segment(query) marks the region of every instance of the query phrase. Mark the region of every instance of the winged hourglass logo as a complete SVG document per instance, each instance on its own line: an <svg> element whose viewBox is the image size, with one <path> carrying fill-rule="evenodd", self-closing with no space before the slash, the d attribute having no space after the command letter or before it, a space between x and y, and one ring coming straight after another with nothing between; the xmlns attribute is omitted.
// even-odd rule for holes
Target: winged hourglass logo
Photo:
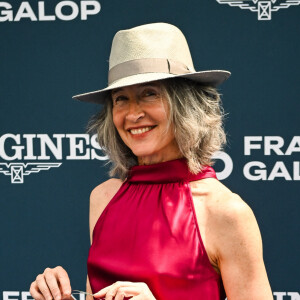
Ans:
<svg viewBox="0 0 300 300"><path fill-rule="evenodd" d="M257 12L258 18L258 20L271 20L272 14L272 12L278 11L279 9L288 8L293 5L298 5L300 4L300 0L285 0L281 1L273 0L215 0L220 4L227 4L231 6L237 6L241 8L241 9L245 9L249 10L253 12Z"/></svg>
<svg viewBox="0 0 300 300"><path fill-rule="evenodd" d="M0 163L0 173L2 173L5 175L11 176L11 183L23 183L24 181L24 176L33 173L37 173L41 171L42 170L48 170L53 167L58 167L62 164L60 163Z"/></svg>

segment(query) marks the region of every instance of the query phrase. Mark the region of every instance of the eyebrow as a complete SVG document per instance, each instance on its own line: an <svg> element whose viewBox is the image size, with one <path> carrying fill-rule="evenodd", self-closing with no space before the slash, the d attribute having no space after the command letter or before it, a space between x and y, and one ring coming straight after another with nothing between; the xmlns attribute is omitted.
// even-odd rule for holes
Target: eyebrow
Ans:
<svg viewBox="0 0 300 300"><path fill-rule="evenodd" d="M123 90L123 88L116 88L118 89L114 89L111 91L111 95L112 95L118 92Z"/></svg>
<svg viewBox="0 0 300 300"><path fill-rule="evenodd" d="M159 84L154 82L147 82L139 85L142 87L149 86L155 86L153 87L159 86Z"/></svg>
<svg viewBox="0 0 300 300"><path fill-rule="evenodd" d="M158 83L146 82L148 83L139 84L140 87L144 87L149 86L158 87L159 85ZM111 91L111 95L113 95L118 92L124 90L124 88L117 88L115 89L114 89Z"/></svg>

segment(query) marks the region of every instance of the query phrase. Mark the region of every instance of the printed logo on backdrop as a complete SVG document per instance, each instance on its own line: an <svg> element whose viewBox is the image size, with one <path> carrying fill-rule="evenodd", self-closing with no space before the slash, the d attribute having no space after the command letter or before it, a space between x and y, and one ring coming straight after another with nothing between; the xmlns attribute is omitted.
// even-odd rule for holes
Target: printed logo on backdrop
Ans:
<svg viewBox="0 0 300 300"><path fill-rule="evenodd" d="M98 143L96 135L91 136L87 134L54 134L50 136L47 134L5 134L0 137L0 174L7 175L10 179L11 183L24 183L24 177L42 171L46 171L51 169L60 167L64 160L107 160L108 156L104 156Z"/></svg>
<svg viewBox="0 0 300 300"><path fill-rule="evenodd" d="M50 136L47 134L13 134L8 133L0 136L0 173L10 178L11 183L24 183L24 178L29 175L38 173L42 171L46 171L60 167L65 161L72 160L108 160L108 157L103 155L103 152L97 141L96 135L80 134L54 134ZM276 180L295 181L300 180L300 163L299 159L300 145L300 136L295 136L288 140L278 136L244 136L244 156L247 162L242 166L239 165L239 169L243 171L243 174L246 179L252 181L271 181ZM217 176L219 180L224 180L230 176L234 167L234 163L230 155L222 151L214 153L213 159L223 163L222 167L216 170ZM298 156L298 160L295 160L295 156Z"/></svg>
<svg viewBox="0 0 300 300"><path fill-rule="evenodd" d="M263 20L271 20L272 16L272 12L276 12L281 9L285 9L290 7L291 6L298 5L300 4L300 0L246 0L215 0L220 4L227 4L233 7L235 6L240 8L244 10L249 10L249 11L257 13L258 20L262 21Z"/></svg>
<svg viewBox="0 0 300 300"><path fill-rule="evenodd" d="M252 160L247 162L243 168L243 174L248 180L255 181L271 181L275 180L296 181L300 180L300 163L299 159L300 145L300 136L295 136L290 139L285 139L280 136L244 136L244 152L245 158L251 157Z"/></svg>
<svg viewBox="0 0 300 300"><path fill-rule="evenodd" d="M47 134L12 134L8 133L0 136L0 173L9 177L12 184L20 184L24 183L24 178L29 175L60 167L64 160L108 160L108 156L104 156L98 143L96 135L80 134L54 134L50 136ZM233 162L229 155L221 151L214 154L214 159L218 159L224 162L224 169L216 174L220 180L227 178L231 174L233 167Z"/></svg>
<svg viewBox="0 0 300 300"><path fill-rule="evenodd" d="M12 3L0 1L0 22L18 22L23 20L38 21L54 21L58 20L67 21L71 21L75 19L87 20L90 16L99 14L101 7L100 3L95 0L85 0L83 1L79 1L79 4L74 1L62 1L55 4L54 1L44 2L46 1L32 1L32 3L26 1L17 3L16 4L14 0Z"/></svg>

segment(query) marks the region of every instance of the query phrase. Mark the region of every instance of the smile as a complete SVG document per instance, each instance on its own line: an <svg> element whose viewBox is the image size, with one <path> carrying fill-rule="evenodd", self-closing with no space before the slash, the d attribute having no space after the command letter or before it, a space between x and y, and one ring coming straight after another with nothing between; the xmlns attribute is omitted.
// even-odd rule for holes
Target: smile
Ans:
<svg viewBox="0 0 300 300"><path fill-rule="evenodd" d="M155 127L156 126L151 126L153 127L147 127L141 128L131 129L129 130L131 134L135 135L144 133L149 131Z"/></svg>

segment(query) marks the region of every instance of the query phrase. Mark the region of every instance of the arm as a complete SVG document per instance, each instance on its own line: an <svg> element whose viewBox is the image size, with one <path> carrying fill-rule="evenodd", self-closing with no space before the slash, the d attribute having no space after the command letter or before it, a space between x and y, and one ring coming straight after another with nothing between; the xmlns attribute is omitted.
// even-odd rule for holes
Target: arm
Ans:
<svg viewBox="0 0 300 300"><path fill-rule="evenodd" d="M30 288L30 292L32 296L35 300L52 300L71 299L71 288L70 281L69 277L67 273L62 267L59 266L52 269L47 267L44 272L38 275L35 281L31 284ZM111 179L98 186L92 191L90 199L90 237L92 242L92 233L97 220L104 209L110 200L118 190L122 183L120 180L115 179ZM91 293L91 289L90 284L87 277L87 292ZM87 296L87 300L93 300L92 296Z"/></svg>
<svg viewBox="0 0 300 300"><path fill-rule="evenodd" d="M90 195L90 202L89 219L89 223L90 239L92 245L92 236L94 228L100 216L107 205L117 192L121 186L122 185L122 181L118 179L113 178L106 181L94 188Z"/></svg>
<svg viewBox="0 0 300 300"><path fill-rule="evenodd" d="M142 282L136 282L118 281L111 285L104 288L97 292L94 296L96 298L105 298L106 300L121 299L125 297L132 297L133 300L156 300L146 284ZM90 238L92 244L93 231L98 219L105 208L109 202L113 197L119 189L122 184L122 181L117 179L111 179L96 187L92 192L90 198ZM87 278L87 292L92 293L91 287L89 282L89 278ZM86 300L93 300L92 296L87 295Z"/></svg>
<svg viewBox="0 0 300 300"><path fill-rule="evenodd" d="M228 299L233 300L272 300L273 298L266 272L263 260L262 243L260 232L256 220L252 211L248 205L240 198L233 193L229 200L222 205L222 212L215 221L215 229L217 233L217 237L216 250L218 263Z"/></svg>
<svg viewBox="0 0 300 300"><path fill-rule="evenodd" d="M87 277L86 288L86 292L90 294L92 294L92 290L90 284L88 276ZM93 296L89 295L86 295L86 300L93 300Z"/></svg>
<svg viewBox="0 0 300 300"><path fill-rule="evenodd" d="M113 197L116 193L120 187L122 183L119 179L111 179L99 185L91 192L90 199L89 223L90 239L92 245L92 237L94 228L101 214L109 202ZM86 292L92 294L92 290L90 284L88 276L87 277L86 288ZM86 300L93 300L93 297L89 295L86 295Z"/></svg>

